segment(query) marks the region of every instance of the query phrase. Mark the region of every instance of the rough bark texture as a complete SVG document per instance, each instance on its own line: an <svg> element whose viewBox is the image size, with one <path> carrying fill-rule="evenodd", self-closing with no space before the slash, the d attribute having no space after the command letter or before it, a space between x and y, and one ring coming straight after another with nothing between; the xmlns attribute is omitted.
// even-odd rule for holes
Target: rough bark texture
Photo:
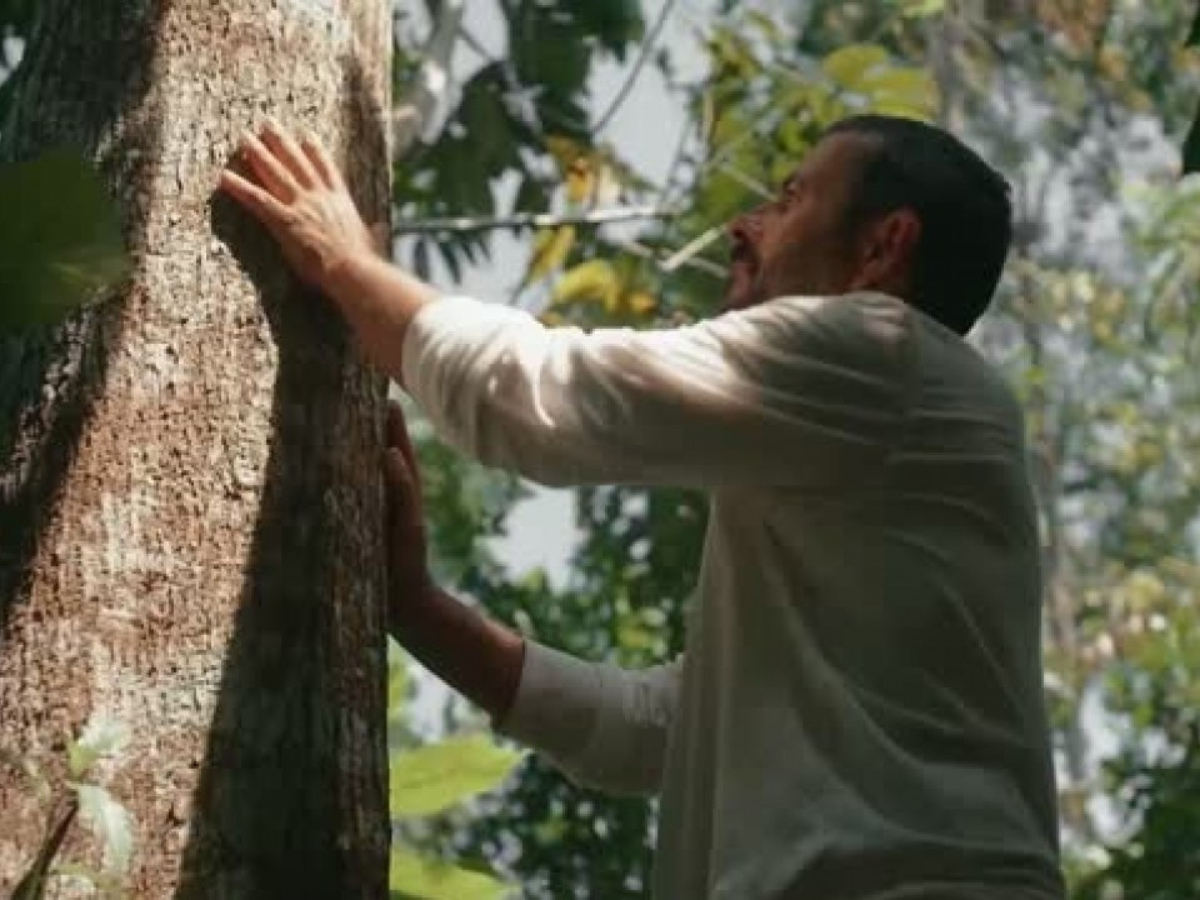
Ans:
<svg viewBox="0 0 1200 900"><path fill-rule="evenodd" d="M383 382L363 368L326 303L296 288L267 236L212 190L241 133L271 114L286 124L312 127L341 155L364 213L378 222L388 215L388 167L382 114L389 101L391 18L388 0L44 0L20 88L19 112L5 135L10 159L68 142L92 152L124 208L137 271L121 299L58 330L0 340L0 748L25 755L60 773L63 739L99 710L129 724L134 742L101 777L137 820L137 843L129 887L137 898L380 898L386 895L387 831L380 455ZM11 771L0 769L0 895L6 896L36 846L46 815ZM94 864L97 850L77 829L65 854Z"/></svg>

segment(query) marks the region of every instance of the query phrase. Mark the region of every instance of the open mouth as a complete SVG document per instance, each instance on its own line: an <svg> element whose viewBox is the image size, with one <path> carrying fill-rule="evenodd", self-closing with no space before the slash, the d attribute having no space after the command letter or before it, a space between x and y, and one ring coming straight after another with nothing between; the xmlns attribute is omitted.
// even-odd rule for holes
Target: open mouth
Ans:
<svg viewBox="0 0 1200 900"><path fill-rule="evenodd" d="M730 252L730 264L731 268L745 269L751 269L755 267L757 263L757 257L752 247L743 239L739 239L734 242Z"/></svg>
<svg viewBox="0 0 1200 900"><path fill-rule="evenodd" d="M731 267L737 267L741 268L754 265L757 260L757 254L748 236L740 226L736 225L727 232L730 246L729 259Z"/></svg>

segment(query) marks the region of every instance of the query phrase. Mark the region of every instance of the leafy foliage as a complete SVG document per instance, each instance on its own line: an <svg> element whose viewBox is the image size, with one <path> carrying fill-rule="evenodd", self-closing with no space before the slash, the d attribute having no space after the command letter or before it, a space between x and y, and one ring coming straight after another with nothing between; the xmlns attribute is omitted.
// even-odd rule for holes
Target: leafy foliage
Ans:
<svg viewBox="0 0 1200 900"><path fill-rule="evenodd" d="M523 755L496 746L491 740L479 735L459 736L413 749L406 746L413 738L406 730L390 730L390 771L389 806L393 820L437 815L499 785L512 771ZM419 855L394 844L389 867L391 897L412 900L473 900L497 900L510 892L507 885L490 874ZM407 661L396 643L389 642L388 679L388 724L395 727L403 720L408 688Z"/></svg>
<svg viewBox="0 0 1200 900"><path fill-rule="evenodd" d="M32 32L37 0L0 0L0 132L4 127L12 106L18 81L11 77L18 67L18 57L10 50Z"/></svg>
<svg viewBox="0 0 1200 900"><path fill-rule="evenodd" d="M448 738L436 744L413 750L399 751L391 755L390 806L393 817L423 816L436 814L476 794L496 787L513 769L521 758L520 754L496 746L484 736L472 735Z"/></svg>
<svg viewBox="0 0 1200 900"><path fill-rule="evenodd" d="M1184 175L1200 171L1200 110L1194 119L1184 143L1182 164ZM1200 9L1198 9L1190 29L1185 44L1190 47L1200 46Z"/></svg>
<svg viewBox="0 0 1200 900"><path fill-rule="evenodd" d="M39 849L12 893L10 900L42 900L54 879L81 881L104 900L118 900L124 896L123 884L134 852L134 830L132 818L124 806L94 779L86 780L98 764L121 753L127 742L127 732L122 722L97 711L86 724L78 738L68 743L66 750L66 779L58 783L46 776L32 760L6 753L0 755L0 763L24 774L36 797L46 808L47 826ZM94 835L102 855L100 867L95 868L72 862L58 862L60 852L78 817Z"/></svg>
<svg viewBox="0 0 1200 900"><path fill-rule="evenodd" d="M58 322L84 304L103 297L103 291L123 279L129 270L118 213L97 173L85 160L70 152L59 151L26 162L0 167L0 208L21 213L0 216L0 282L5 298L0 310L0 330Z"/></svg>
<svg viewBox="0 0 1200 900"><path fill-rule="evenodd" d="M599 3L575 3L564 0L513 0L497 4L505 25L508 53L505 58L485 61L461 86L461 99L437 139L397 168L394 189L399 217L490 216L498 213L503 179L520 182L510 212L548 212L556 168L549 146L553 136L590 144L591 134L586 98L588 76L596 62L606 58L622 60L630 44L640 38L645 28L640 3L634 0ZM411 245L409 261L418 273L429 274L434 250L453 277L460 276L463 264L486 259L489 245L485 233L420 238ZM397 62L401 73L412 63L402 54Z"/></svg>
<svg viewBox="0 0 1200 900"><path fill-rule="evenodd" d="M401 851L393 851L390 861L389 872L390 897L394 900L406 900L410 898L424 900L501 900L510 893L509 888L503 883L491 876L448 864L429 860Z"/></svg>

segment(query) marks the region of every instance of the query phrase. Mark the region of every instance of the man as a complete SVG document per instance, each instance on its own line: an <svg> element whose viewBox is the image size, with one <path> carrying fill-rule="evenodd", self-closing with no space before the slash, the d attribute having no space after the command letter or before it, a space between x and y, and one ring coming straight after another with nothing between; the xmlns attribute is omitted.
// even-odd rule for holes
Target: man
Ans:
<svg viewBox="0 0 1200 900"><path fill-rule="evenodd" d="M658 331L547 329L518 310L440 294L371 253L369 236L325 150L272 127L246 141L245 155L262 188L228 171L222 185L267 225L300 275L335 301L374 362L404 385L446 439L485 462L548 484L637 483L699 487L711 494L711 514L684 658L644 673L584 662L527 641L461 605L430 584L423 563L406 547L393 562L396 635L437 673L492 714L499 730L540 750L576 780L610 790L662 795L655 891L661 900L1053 900L1061 897L1053 771L1041 689L1039 540L1025 464L1022 414L1010 390L963 339L993 295L1010 241L1011 211L1006 182L956 139L930 126L885 117L860 117L832 128L772 202L736 220L727 313L694 326ZM401 421L393 414L389 460L396 542L421 543L414 468Z"/></svg>

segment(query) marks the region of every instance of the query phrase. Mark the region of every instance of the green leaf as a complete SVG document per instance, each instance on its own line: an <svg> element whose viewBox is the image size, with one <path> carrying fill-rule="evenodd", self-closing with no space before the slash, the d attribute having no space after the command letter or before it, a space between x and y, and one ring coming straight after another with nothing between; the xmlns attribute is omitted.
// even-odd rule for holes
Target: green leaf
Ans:
<svg viewBox="0 0 1200 900"><path fill-rule="evenodd" d="M1183 175L1187 175L1200 172L1200 110L1198 110L1184 143L1182 154Z"/></svg>
<svg viewBox="0 0 1200 900"><path fill-rule="evenodd" d="M589 2L572 4L572 12L591 34L595 35L604 49L610 52L623 62L628 45L642 38L645 27L640 0L604 0L604 2Z"/></svg>
<svg viewBox="0 0 1200 900"><path fill-rule="evenodd" d="M527 285L536 283L562 266L574 244L576 236L575 227L567 225L554 229L542 230L538 232L534 242L532 257L523 283Z"/></svg>
<svg viewBox="0 0 1200 900"><path fill-rule="evenodd" d="M888 112L894 115L906 115L913 118L927 118L935 114L938 101L938 89L931 75L923 69L912 67L888 66L864 75L860 83L860 89L869 99L875 110Z"/></svg>
<svg viewBox="0 0 1200 900"><path fill-rule="evenodd" d="M389 891L394 895L425 900L500 900L510 894L509 886L489 875L464 869L442 862L423 859L409 852L394 850L391 855L389 869Z"/></svg>
<svg viewBox="0 0 1200 900"><path fill-rule="evenodd" d="M389 637L387 644L388 650L387 715L389 720L395 719L402 715L408 688L408 669L406 656L397 643Z"/></svg>
<svg viewBox="0 0 1200 900"><path fill-rule="evenodd" d="M528 4L525 13L509 22L509 46L516 75L523 84L541 86L543 90L537 101L540 113L544 113L546 104L572 96L584 88L593 56L584 40L586 33L573 17L561 15L552 5Z"/></svg>
<svg viewBox="0 0 1200 900"><path fill-rule="evenodd" d="M394 753L390 759L390 806L393 817L432 815L478 794L495 788L507 777L521 760L524 755L499 747L484 735L451 737L439 743L414 750Z"/></svg>
<svg viewBox="0 0 1200 900"><path fill-rule="evenodd" d="M708 48L720 72L740 78L749 79L761 71L762 65L745 36L738 31L731 28L718 27L709 35Z"/></svg>
<svg viewBox="0 0 1200 900"><path fill-rule="evenodd" d="M945 12L946 0L907 0L901 13L904 18L917 19L932 17Z"/></svg>
<svg viewBox="0 0 1200 900"><path fill-rule="evenodd" d="M106 713L98 713L93 715L84 728L79 738L68 746L68 770L72 779L81 779L99 759L119 753L129 741L128 729L119 721Z"/></svg>
<svg viewBox="0 0 1200 900"><path fill-rule="evenodd" d="M97 837L103 849L104 873L110 875L120 875L128 871L133 849L133 828L132 819L128 811L103 788L93 785L75 785L82 819Z"/></svg>
<svg viewBox="0 0 1200 900"><path fill-rule="evenodd" d="M79 809L77 804L71 803L59 817L47 834L35 858L11 894L10 900L40 900L44 897L54 861L69 831Z"/></svg>
<svg viewBox="0 0 1200 900"><path fill-rule="evenodd" d="M610 309L615 307L620 291L619 277L613 265L605 260L589 260L567 271L555 285L552 294L553 305L564 305L583 302L598 302Z"/></svg>
<svg viewBox="0 0 1200 900"><path fill-rule="evenodd" d="M101 290L113 286L125 277L129 268L116 207L109 198L100 177L84 159L70 151L55 151L32 161L0 167L0 208L10 212L0 218L0 330L58 322L84 304L98 299Z"/></svg>
<svg viewBox="0 0 1200 900"><path fill-rule="evenodd" d="M853 44L831 53L822 61L822 69L834 81L844 87L854 91L861 91L863 80L872 70L888 61L887 51L878 45L868 44Z"/></svg>
<svg viewBox="0 0 1200 900"><path fill-rule="evenodd" d="M9 767L23 775L29 781L35 797L44 804L49 804L53 795L51 784L33 758L24 757L0 747L0 765Z"/></svg>
<svg viewBox="0 0 1200 900"><path fill-rule="evenodd" d="M784 36L776 18L758 10L747 10L746 15L747 23L759 31L768 41L777 42L782 40Z"/></svg>
<svg viewBox="0 0 1200 900"><path fill-rule="evenodd" d="M503 68L498 64L492 64L473 76L463 88L457 118L470 138L474 138L474 163L481 168L488 178L497 177L511 168L516 169L520 164L519 151L509 113L503 101Z"/></svg>

